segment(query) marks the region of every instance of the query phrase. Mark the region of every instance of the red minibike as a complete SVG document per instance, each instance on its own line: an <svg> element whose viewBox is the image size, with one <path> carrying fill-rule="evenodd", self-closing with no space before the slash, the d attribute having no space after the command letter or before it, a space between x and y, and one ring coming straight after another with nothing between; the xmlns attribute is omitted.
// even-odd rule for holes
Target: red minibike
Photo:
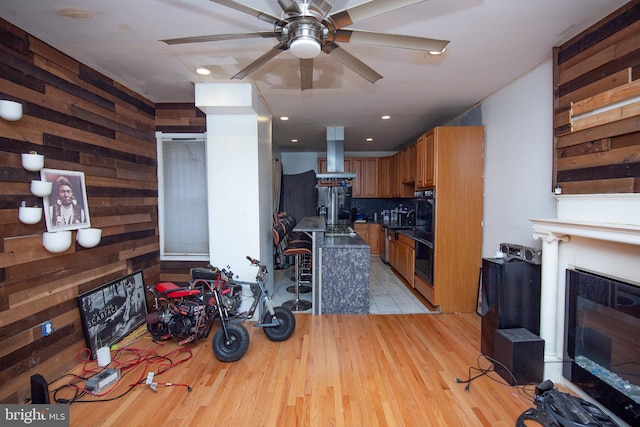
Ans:
<svg viewBox="0 0 640 427"><path fill-rule="evenodd" d="M146 290L154 297L153 311L146 316L147 328L155 340L179 339L181 345L208 337L215 320L220 319L221 327L216 330L212 339L212 350L220 361L231 362L239 360L246 352L249 346L249 333L241 323L246 320L252 318L257 308L260 307L258 319L254 326L263 328L266 336L272 341L284 341L294 333L296 321L292 311L280 306L275 308L265 284L268 269L257 260L247 256L252 265L258 267L255 283L235 280L230 270L221 270L214 267L192 269L192 279L187 287L181 287L172 282L162 282ZM250 309L246 312L240 312L243 285L249 285L253 299Z"/></svg>

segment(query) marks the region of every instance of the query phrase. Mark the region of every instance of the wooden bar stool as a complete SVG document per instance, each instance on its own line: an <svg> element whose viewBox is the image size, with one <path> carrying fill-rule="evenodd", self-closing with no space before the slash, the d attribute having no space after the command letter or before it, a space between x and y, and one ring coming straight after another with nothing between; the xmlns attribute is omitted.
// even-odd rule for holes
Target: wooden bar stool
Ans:
<svg viewBox="0 0 640 427"><path fill-rule="evenodd" d="M312 246L311 242L305 241L292 241L286 248L283 253L287 256L295 256L295 278L296 282L295 287L295 299L284 302L282 306L292 311L306 311L312 307L312 303L309 301L300 299L301 275L301 260L303 256L311 256L312 252Z"/></svg>

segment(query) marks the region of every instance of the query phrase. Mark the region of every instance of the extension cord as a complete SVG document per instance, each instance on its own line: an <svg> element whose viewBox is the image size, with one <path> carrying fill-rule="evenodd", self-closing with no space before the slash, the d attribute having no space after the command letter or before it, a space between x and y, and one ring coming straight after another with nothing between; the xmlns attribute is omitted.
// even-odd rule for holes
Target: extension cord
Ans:
<svg viewBox="0 0 640 427"><path fill-rule="evenodd" d="M117 381L120 377L120 370L111 368L107 368L96 375L92 377L86 382L85 389L89 392L97 395Z"/></svg>

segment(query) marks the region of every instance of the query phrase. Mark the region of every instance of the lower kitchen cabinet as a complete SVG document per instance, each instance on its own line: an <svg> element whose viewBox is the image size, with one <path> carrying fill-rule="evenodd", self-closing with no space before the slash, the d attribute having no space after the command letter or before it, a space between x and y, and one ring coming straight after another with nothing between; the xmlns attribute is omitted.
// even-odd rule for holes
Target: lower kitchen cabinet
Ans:
<svg viewBox="0 0 640 427"><path fill-rule="evenodd" d="M356 233L370 246L370 253L373 255L379 255L381 251L381 245L380 238L381 228L380 224L370 223L355 223L353 228Z"/></svg>
<svg viewBox="0 0 640 427"><path fill-rule="evenodd" d="M390 253L388 263L413 287L414 285L415 255L415 248L414 240L409 237L399 233L397 240L391 240L389 246Z"/></svg>

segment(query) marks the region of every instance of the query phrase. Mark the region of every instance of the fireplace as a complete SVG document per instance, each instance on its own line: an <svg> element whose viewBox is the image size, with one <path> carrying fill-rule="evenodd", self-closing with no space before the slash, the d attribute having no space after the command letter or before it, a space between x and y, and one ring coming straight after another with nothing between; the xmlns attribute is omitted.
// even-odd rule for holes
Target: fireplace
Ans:
<svg viewBox="0 0 640 427"><path fill-rule="evenodd" d="M557 201L557 217L548 219L532 219L534 238L542 240L541 316L540 321L540 337L545 340L544 359L544 378L565 386L581 397L609 410L609 414L621 420L606 403L600 403L579 386L580 377L575 374L565 376L566 369L574 369L579 373L579 368L571 368L572 358L567 347L569 331L564 330L569 314L571 294L568 284L567 270L593 273L607 280L624 283L629 288L607 285L609 298L608 304L600 304L610 311L612 300L620 310L624 304L633 304L637 297L636 291L640 285L640 269L638 265L640 258L640 194L599 194L595 195L564 195L554 196ZM600 353L589 350L588 356L606 363L610 346L614 346L615 340L593 333L581 342L591 345L595 342L604 348ZM573 332L574 337L583 337L593 329L584 329ZM615 289L615 299L609 295ZM619 316L623 311L614 310ZM577 341L573 341L573 352Z"/></svg>
<svg viewBox="0 0 640 427"><path fill-rule="evenodd" d="M638 342L640 335L640 287L611 278L585 271L574 269L566 269L566 298L565 335L566 341L563 372L563 376L630 425L640 425L640 346Z"/></svg>

